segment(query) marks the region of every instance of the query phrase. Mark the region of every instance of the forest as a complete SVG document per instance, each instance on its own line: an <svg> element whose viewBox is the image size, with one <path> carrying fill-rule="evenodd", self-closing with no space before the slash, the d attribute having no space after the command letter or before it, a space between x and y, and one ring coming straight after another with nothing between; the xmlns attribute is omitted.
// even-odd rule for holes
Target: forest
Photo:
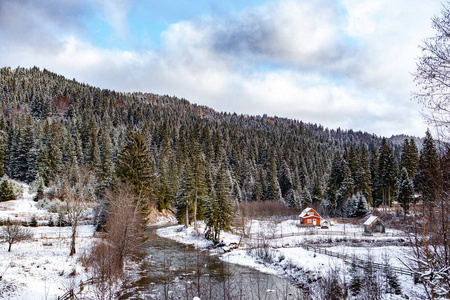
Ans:
<svg viewBox="0 0 450 300"><path fill-rule="evenodd" d="M323 128L322 126L278 117L241 115L217 112L210 108L193 104L184 99L145 93L122 93L90 86L36 67L29 69L19 68L1 68L0 87L1 110L0 129L0 174L33 185L40 191L56 182L56 178L70 165L79 165L91 170L96 179L95 195L100 199L104 198L105 191L120 181L128 182L136 193L145 199L144 212L153 207L175 211L180 222L187 225L196 220L207 219L210 238L216 239L219 232L230 224L232 208L236 203L252 201L276 201L293 210L313 206L325 216L354 217L365 215L371 207L389 206L397 199L407 214L410 203L415 201L413 188L423 192L425 198L428 188L424 181L432 174L438 174L440 169L438 153L431 134L427 131L425 140L405 136L385 138L359 131ZM8 201L8 184L4 179L0 189L0 199Z"/></svg>

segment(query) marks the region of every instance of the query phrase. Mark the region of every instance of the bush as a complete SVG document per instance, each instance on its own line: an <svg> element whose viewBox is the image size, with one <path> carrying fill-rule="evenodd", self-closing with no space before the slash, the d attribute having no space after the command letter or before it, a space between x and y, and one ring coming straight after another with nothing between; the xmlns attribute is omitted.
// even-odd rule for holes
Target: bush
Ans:
<svg viewBox="0 0 450 300"><path fill-rule="evenodd" d="M55 225L53 219L53 218L51 215L48 221L47 226L52 227Z"/></svg>
<svg viewBox="0 0 450 300"><path fill-rule="evenodd" d="M13 200L17 199L17 195L15 194L13 185L6 179L3 179L1 183L0 184L0 202L6 201Z"/></svg>
<svg viewBox="0 0 450 300"><path fill-rule="evenodd" d="M33 216L30 221L28 225L31 227L37 227L38 223L37 224L36 216Z"/></svg>

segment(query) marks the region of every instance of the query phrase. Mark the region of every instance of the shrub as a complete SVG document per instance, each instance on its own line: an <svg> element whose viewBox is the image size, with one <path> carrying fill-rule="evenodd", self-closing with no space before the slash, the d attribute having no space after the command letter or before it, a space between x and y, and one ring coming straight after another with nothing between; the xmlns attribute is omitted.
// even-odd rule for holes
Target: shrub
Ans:
<svg viewBox="0 0 450 300"><path fill-rule="evenodd" d="M32 216L32 217L28 225L31 227L37 227L38 223L37 224L36 216Z"/></svg>
<svg viewBox="0 0 450 300"><path fill-rule="evenodd" d="M17 199L17 195L14 193L14 189L12 184L6 179L3 179L1 183L0 184L0 202L6 201L13 200Z"/></svg>

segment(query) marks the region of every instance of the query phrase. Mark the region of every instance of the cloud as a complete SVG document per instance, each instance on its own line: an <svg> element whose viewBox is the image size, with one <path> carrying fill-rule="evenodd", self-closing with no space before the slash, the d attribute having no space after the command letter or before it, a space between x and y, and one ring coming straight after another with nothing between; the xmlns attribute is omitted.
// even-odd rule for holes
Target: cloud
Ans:
<svg viewBox="0 0 450 300"><path fill-rule="evenodd" d="M385 135L396 133L423 134L425 126L418 115L419 107L410 101L409 94L413 87L410 73L414 68L414 59L422 39L433 34L429 27L431 17L440 8L418 0L392 2L387 0L301 1L289 0L271 2L221 17L205 16L172 24L161 35L161 46L157 48L131 47L127 50L99 48L93 41L83 20L100 15L113 29L113 38L129 40L130 1L97 1L95 6L84 6L78 1L63 1L51 0L39 6L32 0L0 0L0 37L4 42L0 44L0 64L8 66L39 66L92 85L123 91L145 91L183 97L194 103L210 106L216 110L251 114L277 115L325 125L332 128L350 128Z"/></svg>
<svg viewBox="0 0 450 300"><path fill-rule="evenodd" d="M131 36L129 30L127 15L130 9L131 0L94 0L101 8L102 14L102 18L112 27L114 31L116 36L123 40L129 40Z"/></svg>
<svg viewBox="0 0 450 300"><path fill-rule="evenodd" d="M213 39L217 50L248 57L255 55L259 56L263 59L286 67L292 65L302 68L317 68L318 64L332 64L342 56L347 55L339 37L341 33L337 24L339 20L339 15L333 1L319 1L309 2L285 1L278 3L271 3L259 9L245 12L229 23L233 24L226 28L220 28Z"/></svg>

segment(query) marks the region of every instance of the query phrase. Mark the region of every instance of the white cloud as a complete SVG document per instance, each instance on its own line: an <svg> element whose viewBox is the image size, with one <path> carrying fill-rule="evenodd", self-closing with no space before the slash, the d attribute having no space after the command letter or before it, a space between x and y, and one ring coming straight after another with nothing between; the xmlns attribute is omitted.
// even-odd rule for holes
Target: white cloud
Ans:
<svg viewBox="0 0 450 300"><path fill-rule="evenodd" d="M130 0L93 0L101 7L102 11L102 16L105 21L112 27L118 37L124 40L128 40L130 38L130 34L127 19L127 15L131 5Z"/></svg>
<svg viewBox="0 0 450 300"><path fill-rule="evenodd" d="M371 0L344 0L344 7L338 7L335 1L298 1L289 0L269 3L260 7L249 9L231 16L216 19L204 18L172 24L162 35L162 45L159 49L126 51L101 49L81 37L78 31L54 30L51 22L39 29L45 40L51 41L51 51L35 40L25 41L12 37L13 28L8 28L8 47L0 45L0 64L12 66L38 66L93 85L123 91L146 91L183 97L192 102L207 105L217 110L253 114L277 115L325 125L332 128L350 128L389 136L394 133L423 135L425 126L418 116L419 107L410 101L409 93L413 88L410 72L414 70L414 59L422 39L434 33L430 28L430 17L438 12L439 6L417 0L405 1ZM126 39L128 35L127 13L130 5L128 1L98 1L118 37ZM7 34L0 28L0 37Z"/></svg>

